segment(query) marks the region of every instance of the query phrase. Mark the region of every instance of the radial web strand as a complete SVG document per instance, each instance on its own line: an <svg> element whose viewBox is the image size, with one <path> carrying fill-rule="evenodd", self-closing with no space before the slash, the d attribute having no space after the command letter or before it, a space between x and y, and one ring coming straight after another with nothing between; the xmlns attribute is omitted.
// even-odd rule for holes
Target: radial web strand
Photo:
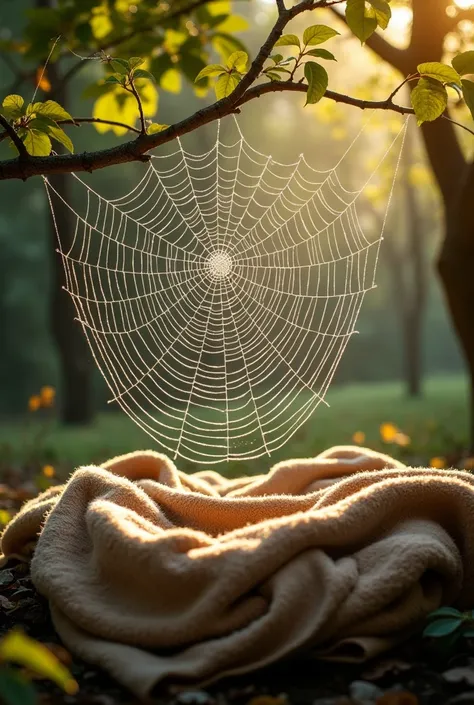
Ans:
<svg viewBox="0 0 474 705"><path fill-rule="evenodd" d="M72 213L74 232L62 233L58 219L55 223L69 293L96 361L112 393L112 398L133 420L172 455L207 464L226 460L255 458L279 449L312 414L322 401L354 328L365 294L373 288L381 234L364 232L358 212L360 196L380 165L395 148L400 156L406 125L394 139L373 173L356 191L344 187L341 174L351 147L333 169L317 172L302 155L292 164L283 164L253 148L243 136L235 119L218 125L215 144L203 154L189 153L179 139L170 153L152 156L142 178L126 196L108 201L77 176L73 176L82 202L79 208L66 203L52 184L44 179L53 215L60 204Z"/></svg>

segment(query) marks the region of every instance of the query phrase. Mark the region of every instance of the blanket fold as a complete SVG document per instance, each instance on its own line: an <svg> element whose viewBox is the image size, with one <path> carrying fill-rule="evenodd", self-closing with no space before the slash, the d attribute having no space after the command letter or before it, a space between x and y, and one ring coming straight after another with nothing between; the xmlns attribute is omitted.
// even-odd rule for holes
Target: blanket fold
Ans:
<svg viewBox="0 0 474 705"><path fill-rule="evenodd" d="M390 647L420 627L428 613L445 603L465 609L474 607L474 478L467 472L408 468L390 457L362 448L336 447L312 459L279 463L266 475L229 481L211 470L190 475L178 471L166 456L152 452L135 453L112 459L100 467L85 467L76 471L65 485L51 489L27 503L4 531L1 546L4 557L21 554L37 539L31 565L33 583L49 602L54 625L67 647L85 660L102 667L138 696L147 696L158 683L207 683L227 675L247 672L307 648L326 658L368 658Z"/></svg>

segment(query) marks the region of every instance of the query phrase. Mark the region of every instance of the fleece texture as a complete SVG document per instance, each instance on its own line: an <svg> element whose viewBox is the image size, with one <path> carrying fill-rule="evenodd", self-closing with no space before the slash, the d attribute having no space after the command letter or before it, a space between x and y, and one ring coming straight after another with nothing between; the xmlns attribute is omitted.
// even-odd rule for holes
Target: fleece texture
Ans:
<svg viewBox="0 0 474 705"><path fill-rule="evenodd" d="M363 448L335 447L313 459L280 462L264 475L229 481L211 470L190 475L178 471L168 457L152 452L139 452L115 458L101 466L78 469L65 485L51 489L27 503L4 531L1 547L4 556L26 555L35 541L30 573L38 591L48 599L55 627L69 650L102 668L140 697L148 696L158 684L204 684L231 674L245 673L307 648L324 658L363 660L383 651L421 627L426 615L443 604L454 604L465 609L474 607L474 478L465 472L407 468L392 458Z"/></svg>

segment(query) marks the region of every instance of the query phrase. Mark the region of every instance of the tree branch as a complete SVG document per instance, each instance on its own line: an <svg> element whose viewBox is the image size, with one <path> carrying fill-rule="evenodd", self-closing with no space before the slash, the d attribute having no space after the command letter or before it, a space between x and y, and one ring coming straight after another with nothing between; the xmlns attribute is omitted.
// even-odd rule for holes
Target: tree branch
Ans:
<svg viewBox="0 0 474 705"><path fill-rule="evenodd" d="M306 92L307 88L306 84L289 81L279 81L251 86L260 74L265 62L288 22L296 16L308 10L330 6L343 0L326 1L301 0L298 4L280 13L273 27L250 67L248 72L230 95L211 105L199 110L192 115L160 132L149 135L141 132L135 140L115 147L90 153L61 155L45 157L28 157L0 162L0 180L16 178L26 179L36 175L46 175L84 171L90 172L114 165L135 161L148 161L147 152L207 124L237 111L243 105L251 100L270 93L287 91L292 92ZM388 110L404 115L414 114L413 109L395 104L391 96L383 101L367 101L354 98L328 90L325 95L326 98L362 109L375 109Z"/></svg>
<svg viewBox="0 0 474 705"><path fill-rule="evenodd" d="M33 176L85 171L90 172L114 165L137 161L147 161L146 152L191 132L198 128L234 112L240 107L251 100L270 93L287 91L304 93L308 89L304 84L289 82L272 82L250 88L236 100L232 99L234 94L199 111L161 132L150 135L141 134L134 140L115 147L94 152L79 154L58 155L47 157L28 157L23 160L16 159L0 162L0 180L18 178L25 180ZM376 109L391 110L400 114L413 114L413 108L403 107L387 101L364 101L328 90L325 97L335 101L363 109Z"/></svg>
<svg viewBox="0 0 474 705"><path fill-rule="evenodd" d="M0 124L4 127L5 131L13 142L19 153L18 161L26 159L29 159L29 155L23 142L15 130L4 116L0 114Z"/></svg>
<svg viewBox="0 0 474 705"><path fill-rule="evenodd" d="M78 118L74 117L73 119L65 120L58 120L56 124L63 125L79 125L83 123L95 123L104 124L121 127L133 132L140 135L142 131L130 125L120 122L112 120L108 120L100 118L88 117L84 117ZM1 134L0 136L0 142L1 140Z"/></svg>
<svg viewBox="0 0 474 705"><path fill-rule="evenodd" d="M136 100L138 107L140 119L141 129L141 134L146 134L146 123L145 119L141 100L132 78L132 80L129 81L130 89L125 89L130 91L134 96Z"/></svg>

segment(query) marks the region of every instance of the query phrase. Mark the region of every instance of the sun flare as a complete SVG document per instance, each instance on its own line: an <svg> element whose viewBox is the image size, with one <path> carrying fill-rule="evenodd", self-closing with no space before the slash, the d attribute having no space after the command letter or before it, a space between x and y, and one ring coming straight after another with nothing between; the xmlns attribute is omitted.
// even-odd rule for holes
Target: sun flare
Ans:
<svg viewBox="0 0 474 705"><path fill-rule="evenodd" d="M454 0L455 5L459 8L462 9L469 9L474 8L474 0Z"/></svg>

